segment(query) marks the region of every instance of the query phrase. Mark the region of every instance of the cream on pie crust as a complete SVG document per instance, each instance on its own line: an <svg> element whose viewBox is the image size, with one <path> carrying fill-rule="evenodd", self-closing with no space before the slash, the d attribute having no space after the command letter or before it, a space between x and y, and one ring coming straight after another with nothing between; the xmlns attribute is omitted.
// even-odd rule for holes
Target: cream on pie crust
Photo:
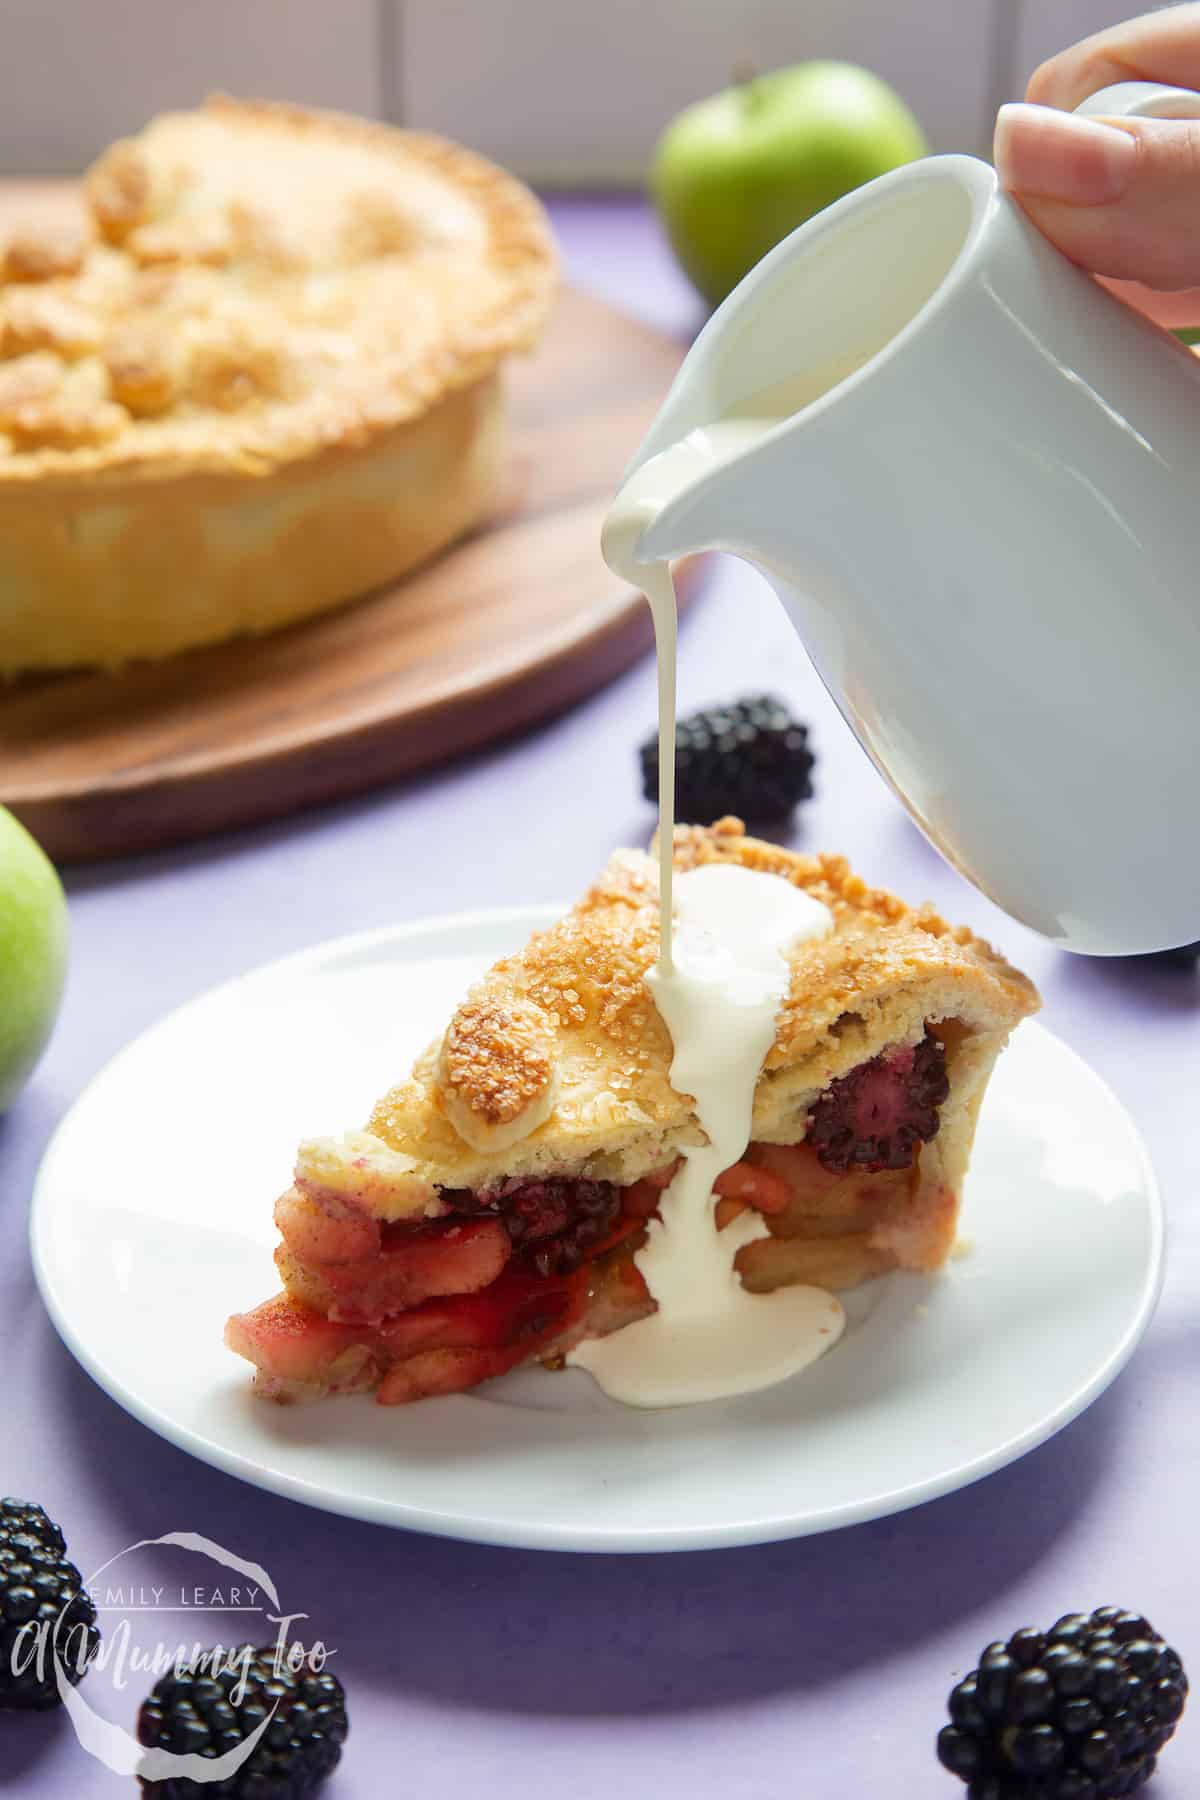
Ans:
<svg viewBox="0 0 1200 1800"><path fill-rule="evenodd" d="M202 109L155 118L138 137L112 145L86 175L80 217L32 221L0 242L0 673L154 657L301 619L398 576L477 523L496 500L506 458L500 365L534 342L552 299L556 261L541 206L519 182L469 151L440 139L282 105L212 99Z"/></svg>
<svg viewBox="0 0 1200 1800"><path fill-rule="evenodd" d="M443 1037L376 1106L365 1130L301 1145L293 1184L276 1206L282 1294L228 1323L226 1343L256 1365L259 1392L283 1400L373 1389L385 1404L461 1390L528 1361L557 1361L576 1344L645 1317L655 1306L633 1258L683 1148L704 1141L691 1099L670 1086L671 1040L647 985L659 942L657 862L640 851L620 851L579 906L489 973L459 1006ZM1032 984L971 932L868 886L839 857L808 858L747 837L736 819L675 830L675 868L727 862L789 880L831 909L834 931L793 948L789 988L755 1092L752 1140L742 1160L717 1180L717 1228L747 1204L762 1212L768 1231L737 1251L736 1267L751 1293L801 1283L841 1290L897 1268L936 1270L949 1256L979 1106L994 1062L1014 1026L1040 1004Z"/></svg>

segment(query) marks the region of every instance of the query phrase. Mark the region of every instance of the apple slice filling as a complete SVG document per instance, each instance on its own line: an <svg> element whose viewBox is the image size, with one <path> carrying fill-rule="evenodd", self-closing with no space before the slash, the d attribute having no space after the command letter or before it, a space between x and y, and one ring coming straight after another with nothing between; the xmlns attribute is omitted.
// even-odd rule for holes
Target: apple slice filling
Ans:
<svg viewBox="0 0 1200 1800"><path fill-rule="evenodd" d="M628 1186L561 1176L509 1180L479 1192L442 1189L440 1216L397 1224L384 1223L322 1190L290 1189L275 1208L282 1240L275 1257L286 1291L228 1323L226 1342L256 1366L258 1391L280 1400L373 1390L383 1405L463 1391L530 1360L559 1360L576 1342L621 1328L655 1309L634 1258L678 1164L673 1163ZM791 1145L757 1143L715 1183L717 1230L750 1206L763 1214L768 1232L740 1248L736 1263L745 1287L757 1293L800 1281L835 1289L848 1287L915 1260L907 1249L953 1228L954 1196L935 1185L920 1192L921 1219L915 1218L918 1152L938 1132L938 1109L948 1094L942 1045L929 1034L920 1044L884 1053L829 1085L806 1120L804 1141Z"/></svg>

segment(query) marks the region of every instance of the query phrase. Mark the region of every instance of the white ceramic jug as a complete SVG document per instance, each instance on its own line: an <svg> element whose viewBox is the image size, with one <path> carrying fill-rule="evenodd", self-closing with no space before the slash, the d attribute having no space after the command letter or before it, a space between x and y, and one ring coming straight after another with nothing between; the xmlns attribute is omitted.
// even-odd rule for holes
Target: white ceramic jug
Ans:
<svg viewBox="0 0 1200 1800"><path fill-rule="evenodd" d="M757 564L776 588L829 691L875 764L938 850L1007 912L1070 950L1117 955L1200 939L1200 362L1169 335L1125 307L1044 241L983 161L951 154L905 166L845 198L788 237L748 275L701 332L629 472L696 429L745 408L754 393L796 380L818 396L670 500L636 546L640 562L716 547ZM1093 95L1084 112L1200 115L1200 96L1141 83Z"/></svg>

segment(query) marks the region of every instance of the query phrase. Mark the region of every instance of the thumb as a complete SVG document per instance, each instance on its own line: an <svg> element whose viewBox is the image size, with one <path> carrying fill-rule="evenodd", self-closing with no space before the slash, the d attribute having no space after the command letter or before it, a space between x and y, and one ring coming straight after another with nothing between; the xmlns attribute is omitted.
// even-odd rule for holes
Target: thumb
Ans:
<svg viewBox="0 0 1200 1800"><path fill-rule="evenodd" d="M1200 120L1131 119L1105 122L1039 106L1015 103L999 109L993 151L1000 179L1043 233L1071 259L1099 275L1136 280L1154 288L1171 289L1200 284Z"/></svg>

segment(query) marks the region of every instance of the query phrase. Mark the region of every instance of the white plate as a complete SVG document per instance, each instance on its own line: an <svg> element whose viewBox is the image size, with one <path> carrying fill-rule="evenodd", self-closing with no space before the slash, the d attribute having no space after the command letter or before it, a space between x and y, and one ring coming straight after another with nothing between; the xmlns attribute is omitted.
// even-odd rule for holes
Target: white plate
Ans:
<svg viewBox="0 0 1200 1800"><path fill-rule="evenodd" d="M284 1410L251 1399L246 1365L222 1348L223 1320L274 1292L272 1200L287 1182L296 1140L356 1123L440 1028L471 978L554 914L540 909L464 916L336 942L256 971L187 1005L136 1040L95 1079L59 1129L39 1173L32 1218L33 1257L41 1290L56 1327L80 1362L120 1405L171 1442L251 1483L338 1513L464 1539L558 1549L648 1551L757 1542L826 1530L907 1508L987 1475L1037 1446L1081 1412L1115 1377L1144 1333L1160 1289L1163 1223L1153 1173L1134 1127L1112 1094L1070 1050L1037 1024L1024 1023L1001 1061L985 1102L963 1216L970 1252L937 1278L893 1275L849 1297L846 1337L813 1369L765 1393L688 1409L646 1414L606 1401L583 1372L524 1371L465 1396L385 1410L364 1397Z"/></svg>

